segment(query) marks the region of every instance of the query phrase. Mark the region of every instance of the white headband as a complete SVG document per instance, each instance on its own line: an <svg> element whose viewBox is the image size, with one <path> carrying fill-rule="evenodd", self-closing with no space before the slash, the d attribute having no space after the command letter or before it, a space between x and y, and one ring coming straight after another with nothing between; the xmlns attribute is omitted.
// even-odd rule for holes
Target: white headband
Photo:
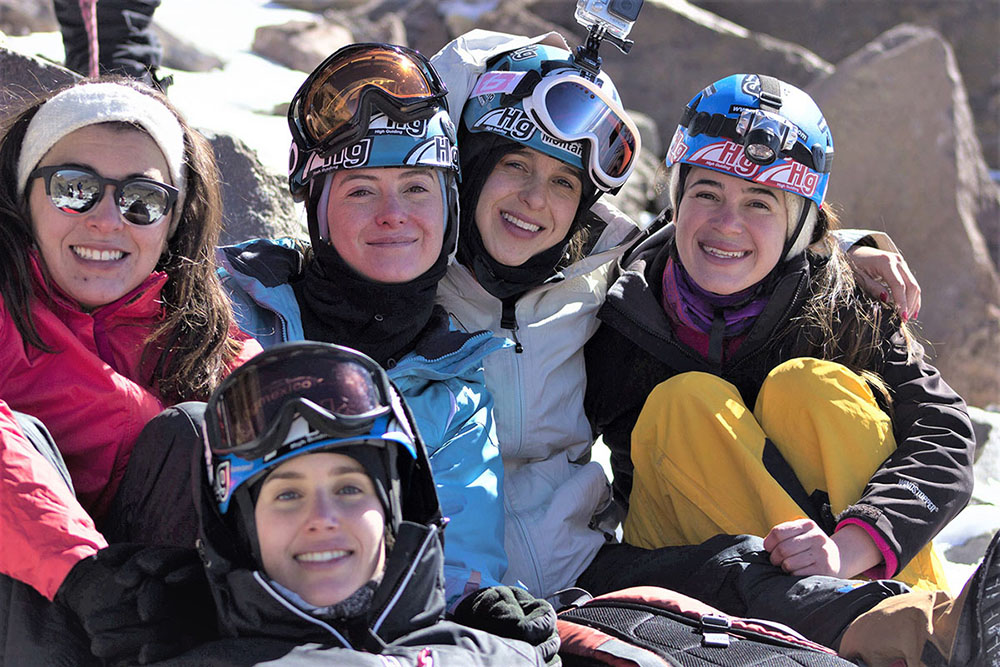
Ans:
<svg viewBox="0 0 1000 667"><path fill-rule="evenodd" d="M183 209L186 181L183 168L185 155L183 130L176 116L158 100L129 86L110 82L100 82L78 85L63 91L43 103L29 124L22 144L17 171L17 191L19 196L24 196L29 175L49 150L60 140L77 129L106 122L118 122L133 123L143 128L158 146L167 163L172 184L180 190L174 211L179 213ZM175 215L171 225L170 236L176 228L181 216Z"/></svg>

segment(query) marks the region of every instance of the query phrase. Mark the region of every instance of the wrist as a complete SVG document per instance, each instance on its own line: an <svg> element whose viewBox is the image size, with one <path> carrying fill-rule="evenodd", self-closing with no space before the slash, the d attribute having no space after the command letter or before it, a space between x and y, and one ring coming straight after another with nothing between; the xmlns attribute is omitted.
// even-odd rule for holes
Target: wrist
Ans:
<svg viewBox="0 0 1000 667"><path fill-rule="evenodd" d="M853 578L875 567L883 562L882 553L873 539L864 529L855 525L849 524L840 526L831 538L837 546L840 556L840 568L838 575L845 578Z"/></svg>

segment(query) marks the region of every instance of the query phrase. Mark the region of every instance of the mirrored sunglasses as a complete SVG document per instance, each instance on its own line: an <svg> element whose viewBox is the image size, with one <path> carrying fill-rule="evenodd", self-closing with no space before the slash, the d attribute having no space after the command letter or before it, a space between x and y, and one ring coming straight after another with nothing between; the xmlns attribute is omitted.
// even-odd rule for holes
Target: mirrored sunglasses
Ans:
<svg viewBox="0 0 1000 667"><path fill-rule="evenodd" d="M134 177L120 180L110 179L84 167L62 165L37 168L29 174L29 180L41 178L44 182L46 194L53 205L62 212L71 215L84 214L97 206L104 196L107 186L113 186L115 202L124 220L132 225L145 226L156 224L165 218L177 200L179 190L172 186L146 177Z"/></svg>

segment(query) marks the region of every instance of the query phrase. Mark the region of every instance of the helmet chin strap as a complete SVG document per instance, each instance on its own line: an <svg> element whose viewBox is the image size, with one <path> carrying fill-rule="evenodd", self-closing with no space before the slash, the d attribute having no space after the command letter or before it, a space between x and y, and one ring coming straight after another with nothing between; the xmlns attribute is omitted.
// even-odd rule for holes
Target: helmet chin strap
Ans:
<svg viewBox="0 0 1000 667"><path fill-rule="evenodd" d="M817 220L816 208L812 202L800 196L785 192L787 208L794 206L798 211L792 233L787 238L784 245L782 255L782 261L786 261L799 254L804 253L811 243ZM794 210L789 212L795 214Z"/></svg>

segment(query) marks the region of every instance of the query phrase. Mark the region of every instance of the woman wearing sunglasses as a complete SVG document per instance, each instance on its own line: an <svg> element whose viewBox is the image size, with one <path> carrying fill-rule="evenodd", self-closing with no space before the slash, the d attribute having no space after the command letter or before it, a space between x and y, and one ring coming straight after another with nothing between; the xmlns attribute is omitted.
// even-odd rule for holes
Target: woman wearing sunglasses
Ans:
<svg viewBox="0 0 1000 667"><path fill-rule="evenodd" d="M233 330L230 306L213 271L213 253L221 223L220 199L211 147L184 123L163 96L124 80L76 84L31 105L8 124L0 148L0 336L0 571L23 584L4 579L5 590L13 588L7 628L14 638L5 647L35 639L12 630L38 595L63 602L90 629L86 610L76 605L68 573L77 572L109 597L122 593L109 569L104 578L90 565L108 544L98 528L112 504L141 429L166 406L191 398L205 398L230 367L261 348ZM47 427L50 439L37 424L18 415L29 414Z"/></svg>
<svg viewBox="0 0 1000 667"><path fill-rule="evenodd" d="M307 339L344 345L364 352L386 369L409 403L428 448L444 516L449 517L445 554L446 591L451 604L467 591L497 584L504 572L502 503L499 499L502 469L493 432L492 398L483 385L482 359L503 345L488 332L464 333L454 329L446 313L434 304L437 285L454 250L457 234L457 157L454 128L446 109L444 88L424 58L411 50L380 44L356 44L335 52L308 77L290 104L289 123L292 133L290 185L293 196L305 201L311 245L291 240L257 240L220 250L219 261L240 327L267 347L277 342Z"/></svg>

